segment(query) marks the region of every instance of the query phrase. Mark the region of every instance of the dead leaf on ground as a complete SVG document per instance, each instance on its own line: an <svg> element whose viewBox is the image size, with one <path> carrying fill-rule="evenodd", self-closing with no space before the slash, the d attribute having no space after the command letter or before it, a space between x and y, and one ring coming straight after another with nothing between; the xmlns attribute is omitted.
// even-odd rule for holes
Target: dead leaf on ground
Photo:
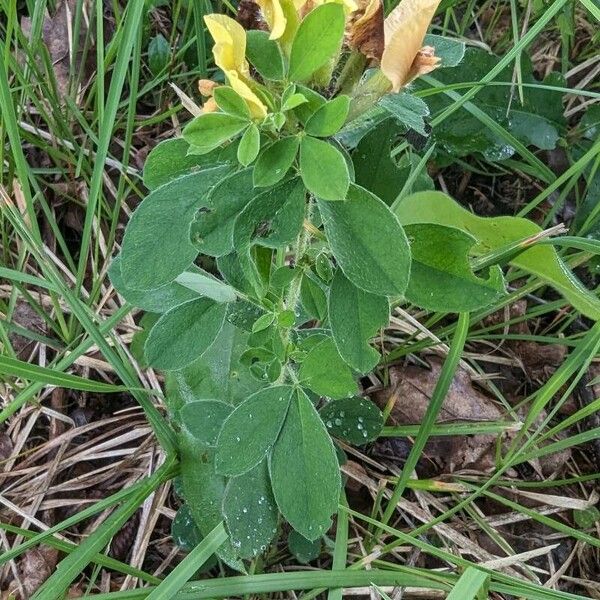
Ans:
<svg viewBox="0 0 600 600"><path fill-rule="evenodd" d="M13 313L11 321L14 324L19 326L23 329L42 335L46 334L47 330L45 322L42 318L31 306L28 302L18 300ZM8 336L14 351L18 358L22 360L27 360L35 344L32 339L13 331Z"/></svg>
<svg viewBox="0 0 600 600"><path fill-rule="evenodd" d="M18 565L20 582L22 583L24 590L22 595L19 591L16 582L13 582L9 591L13 593L14 597L22 600L26 600L32 596L50 576L55 570L58 560L58 550L43 545L38 548L34 548L27 551L20 560Z"/></svg>
<svg viewBox="0 0 600 600"><path fill-rule="evenodd" d="M383 409L392 397L394 403L390 416L390 424L399 425L420 424L427 409L441 370L442 362L438 357L427 358L432 369L415 366L396 366L390 368L390 387L375 394L374 400ZM424 456L440 467L442 472L452 472L468 468L486 471L494 467L494 448L497 435L476 435L472 436L433 436L425 447ZM504 421L505 416L492 399L474 387L469 372L459 367L437 419L437 423Z"/></svg>
<svg viewBox="0 0 600 600"><path fill-rule="evenodd" d="M42 27L42 38L48 50L55 76L59 98L64 100L72 92L76 94L77 90L69 90L73 72L71 68L71 48L70 43L73 33L73 21L76 15L78 0L59 0L56 5L56 9L53 15L46 13ZM74 61L75 73L82 68L83 47L87 28L87 19L84 15L80 22L80 30L79 39L76 45ZM31 18L22 16L21 23L21 29L28 38L31 34ZM85 0L83 10L85 14L89 14L90 1Z"/></svg>

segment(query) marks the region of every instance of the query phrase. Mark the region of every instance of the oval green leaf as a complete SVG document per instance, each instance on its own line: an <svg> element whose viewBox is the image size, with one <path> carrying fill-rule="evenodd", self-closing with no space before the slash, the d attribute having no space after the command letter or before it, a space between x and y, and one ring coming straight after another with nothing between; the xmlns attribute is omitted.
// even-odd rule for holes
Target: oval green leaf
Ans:
<svg viewBox="0 0 600 600"><path fill-rule="evenodd" d="M300 147L300 168L302 179L307 189L317 197L324 200L336 201L345 200L350 182L350 177L347 164L343 154L333 145L325 141L307 136L302 139Z"/></svg>
<svg viewBox="0 0 600 600"><path fill-rule="evenodd" d="M183 137L193 148L194 154L205 154L210 152L225 142L236 136L247 127L248 123L247 119L242 118L223 113L213 112L215 113L206 113L199 116L186 125L183 131Z"/></svg>
<svg viewBox="0 0 600 600"><path fill-rule="evenodd" d="M340 95L321 106L308 120L305 127L306 132L310 135L320 137L327 137L332 136L340 130L344 124L348 115L350 103L350 98L345 95Z"/></svg>
<svg viewBox="0 0 600 600"><path fill-rule="evenodd" d="M258 128L255 124L251 124L243 135L238 146L237 155L238 160L242 166L247 166L255 160L260 150L260 133Z"/></svg>
<svg viewBox="0 0 600 600"><path fill-rule="evenodd" d="M359 397L353 397L330 402L320 411L320 415L325 424L328 431L333 435L355 445L362 445L374 440L380 435L384 423L381 411L371 400Z"/></svg>
<svg viewBox="0 0 600 600"><path fill-rule="evenodd" d="M254 175L253 182L255 187L268 187L273 185L283 179L294 162L298 150L299 140L296 136L290 136L278 140L261 153L254 168Z"/></svg>
<svg viewBox="0 0 600 600"><path fill-rule="evenodd" d="M280 511L293 528L308 540L313 541L325 533L331 524L331 516L337 509L341 485L338 461L332 441L323 423L309 398L299 389L294 395L285 421L279 437L273 449L270 460L270 476L275 499Z"/></svg>
<svg viewBox="0 0 600 600"><path fill-rule="evenodd" d="M346 277L359 288L378 295L401 296L407 287L410 273L410 250L407 238L397 218L381 200L363 188L353 184L349 189L347 201L334 203L318 201L324 227L334 255Z"/></svg>

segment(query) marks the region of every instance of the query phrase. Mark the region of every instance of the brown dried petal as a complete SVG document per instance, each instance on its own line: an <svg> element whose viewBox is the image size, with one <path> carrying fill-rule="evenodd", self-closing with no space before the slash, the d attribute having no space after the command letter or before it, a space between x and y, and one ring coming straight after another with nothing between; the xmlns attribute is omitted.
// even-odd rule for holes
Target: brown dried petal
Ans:
<svg viewBox="0 0 600 600"><path fill-rule="evenodd" d="M384 49L384 17L382 0L359 0L359 8L351 14L347 22L346 31L348 45L352 48L357 50L370 59L374 59L380 62Z"/></svg>
<svg viewBox="0 0 600 600"><path fill-rule="evenodd" d="M200 93L203 97L212 97L214 90L218 85L215 81L208 79L200 79L198 82L198 89Z"/></svg>
<svg viewBox="0 0 600 600"><path fill-rule="evenodd" d="M423 40L432 19L441 0L402 0L384 21L385 41L385 47L381 62L381 69L392 84L392 88L396 92L410 81L411 70L416 57L423 45Z"/></svg>
<svg viewBox="0 0 600 600"><path fill-rule="evenodd" d="M407 83L420 76L431 72L437 68L441 63L441 59L435 55L435 48L428 46L424 46L417 54L411 66L406 83Z"/></svg>

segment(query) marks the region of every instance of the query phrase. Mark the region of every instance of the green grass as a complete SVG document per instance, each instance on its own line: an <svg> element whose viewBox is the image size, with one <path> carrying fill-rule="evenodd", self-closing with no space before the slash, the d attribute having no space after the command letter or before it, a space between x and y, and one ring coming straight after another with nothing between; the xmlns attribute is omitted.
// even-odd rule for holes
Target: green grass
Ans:
<svg viewBox="0 0 600 600"><path fill-rule="evenodd" d="M599 353L600 326L586 323L562 299L552 300L539 281L530 278L492 309L458 317L423 314L403 306L420 325L407 332L388 331L398 341L386 360L420 357L426 350L446 348L443 372L424 420L419 426L386 426L383 436L410 436L413 443L404 471L380 473L379 466L367 475L375 486L371 511L357 511L350 500L341 504L320 569L288 569L296 562L282 546L254 562L246 578L223 572L195 581L198 568L223 540L222 526L166 573L152 574L150 563L132 565L109 556L108 546L125 522L178 474L174 435L166 419L160 390L143 374L127 349L134 322L132 308L111 294L106 272L127 216L144 194L140 166L148 146L175 134L189 117L167 83L173 82L194 97L196 80L212 72L209 40L205 39L202 15L211 10L226 10L226 4L175 1L148 13L144 2L117 3L74 1L72 37L97 69L95 77L76 65L72 54L67 87L80 97L61 98L55 65L41 37L46 10L54 11L54 1L4 2L0 4L0 158L2 170L0 197L0 347L0 370L7 399L1 404L0 423L13 430L29 415L28 409L47 405L48 385L91 393L127 393L142 409L155 435L157 460L152 473L136 473L129 485L41 532L24 519L0 525L15 545L1 548L0 568L41 544L50 545L62 551L60 566L33 595L39 600L61 599L74 582L87 577L91 596L100 599L254 597L270 598L296 590L301 598L342 599L343 588L378 586L382 598L394 595L382 590L396 586L445 591L451 599L485 597L486 589L500 597L518 597L544 600L588 597L582 584L574 594L540 585L546 575L528 565L518 566L520 576L487 567L447 532L482 531L492 538L506 557L516 553L501 529L489 523L485 501L544 526L554 535L578 542L588 553L600 547L597 531L574 527L569 510L552 516L539 513L508 492L513 488L586 499L599 474L577 471L577 461L586 459L586 443L600 438L600 430L584 424L600 407L599 399L564 416L562 412ZM554 204L544 212L545 227L572 195L581 202L599 165L600 140L583 149L577 141L564 147L568 163L563 173L554 172L542 155L525 146L472 103L485 85L512 85L496 76L542 38L558 39L563 73L594 54L592 41L580 48L574 59L569 27L575 8L596 28L600 13L593 0L556 0L536 9L523 30L525 12L519 2L484 3L443 1L440 26L435 32L462 38L487 9L491 15L482 36L487 43L502 14L510 17L502 38L493 45L503 58L481 81L443 87L432 74L421 97L441 93L452 99L452 106L432 118L433 125L458 117L461 106L517 150L513 159L492 164L477 156L461 159L460 167L482 177L533 177L538 188L517 214L531 216L551 198ZM489 349L516 340L565 346L569 356L545 382L529 382L518 414L492 380L488 387L509 415L500 423L435 424L450 381L462 360L482 373L482 361L464 355L485 343ZM474 434L512 435L512 443L499 455L494 473L450 475L453 490L411 477L431 437ZM518 469L551 453L566 450L576 453L564 477L552 482L525 478ZM94 567L141 580L152 587L103 593L92 582ZM148 67L148 40L160 30L174 49L164 70L153 74ZM597 242L584 244L579 239L556 247L570 264L585 265L597 251ZM14 322L15 310L24 302L44 321L47 333L36 333ZM494 326L485 318L522 298L530 300L525 314ZM20 356L11 343L14 333L25 335L45 349L43 357ZM584 88L549 86L556 92L596 101L600 96L597 83ZM102 513L98 526L83 539L69 533L74 526ZM92 354L109 366L106 373L73 369ZM406 560L405 548L436 561L436 567L414 567ZM431 493L437 502L429 514L416 511L414 497ZM427 164L428 154L415 168L400 196L407 191ZM75 234L63 225L67 211L81 221ZM531 334L506 333L507 325L531 324ZM21 31L20 16L31 16L31 40ZM596 211L571 236L589 234ZM412 151L403 142L393 150L397 158ZM516 71L515 103L525 87ZM112 34L102 21L106 9L114 22ZM516 283L524 274L513 270L508 279Z"/></svg>

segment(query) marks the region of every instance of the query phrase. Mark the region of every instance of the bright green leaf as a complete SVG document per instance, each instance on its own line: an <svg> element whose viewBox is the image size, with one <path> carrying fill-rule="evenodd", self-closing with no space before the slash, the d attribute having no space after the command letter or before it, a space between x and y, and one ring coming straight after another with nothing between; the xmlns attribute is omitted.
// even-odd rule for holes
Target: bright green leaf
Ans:
<svg viewBox="0 0 600 600"><path fill-rule="evenodd" d="M258 391L237 407L225 421L217 442L216 461L215 461L217 472L226 475L241 475L256 466L265 456L277 439L287 413L293 388L289 386L275 386Z"/></svg>
<svg viewBox="0 0 600 600"><path fill-rule="evenodd" d="M341 357L332 338L326 338L310 350L300 366L299 377L301 383L317 394L335 399L350 396L358 393L358 387L351 370Z"/></svg>
<svg viewBox="0 0 600 600"><path fill-rule="evenodd" d="M236 136L247 127L249 120L223 113L214 112L200 115L186 125L183 131L183 137L193 148L194 154L205 154L215 149L225 142Z"/></svg>
<svg viewBox="0 0 600 600"><path fill-rule="evenodd" d="M333 338L340 354L346 363L361 373L368 373L378 364L380 357L379 352L369 345L370 339L382 328L387 326L389 322L389 303L386 297L372 294L357 287L346 278L339 269L331 284L329 295L329 317Z"/></svg>
<svg viewBox="0 0 600 600"><path fill-rule="evenodd" d="M317 197L326 200L345 200L350 182L349 170L343 155L333 144L306 135L302 140L300 146L300 167L302 179L307 189Z"/></svg>
<svg viewBox="0 0 600 600"><path fill-rule="evenodd" d="M528 237L537 235L542 230L538 225L526 219L507 216L488 218L477 216L463 208L450 197L440 192L422 192L406 197L398 206L396 213L403 224L432 223L454 227L468 232L476 238L478 242L472 251L477 255L482 255ZM535 245L511 260L511 264L538 277L547 284L552 286L559 292L578 310L590 318L595 319L600 318L600 301L583 286L558 256L554 248L549 245Z"/></svg>
<svg viewBox="0 0 600 600"><path fill-rule="evenodd" d="M328 63L340 50L345 26L344 9L340 4L330 3L315 7L303 20L294 39L291 50L288 76L291 81L304 81L310 78L316 70Z"/></svg>
<svg viewBox="0 0 600 600"><path fill-rule="evenodd" d="M269 39L269 33L259 30L250 30L246 32L247 38L246 54L250 62L256 69L261 76L268 80L281 80L284 76L284 66L283 57L277 42Z"/></svg>
<svg viewBox="0 0 600 600"><path fill-rule="evenodd" d="M475 276L469 262L469 252L477 240L470 235L456 228L427 223L422 224L405 225L405 231L411 244L412 265L410 281L405 294L406 299L424 309L447 312L467 312L488 306L505 294L502 271L496 266L492 268L486 278Z"/></svg>
<svg viewBox="0 0 600 600"><path fill-rule="evenodd" d="M232 116L248 120L250 119L250 112L246 103L242 97L232 88L229 86L217 86L214 90L213 95L215 102L222 111Z"/></svg>
<svg viewBox="0 0 600 600"><path fill-rule="evenodd" d="M340 95L321 106L308 120L305 127L306 132L310 135L320 137L328 137L333 135L339 131L347 118L350 104L350 98L345 95Z"/></svg>
<svg viewBox="0 0 600 600"><path fill-rule="evenodd" d="M259 187L268 187L273 185L283 179L294 162L298 150L299 140L296 136L292 136L279 139L260 154L254 169L254 186Z"/></svg>
<svg viewBox="0 0 600 600"><path fill-rule="evenodd" d="M210 274L197 268L197 270L184 272L175 279L176 283L185 288L193 291L200 295L219 302L232 302L236 300L236 292L231 286L217 279Z"/></svg>
<svg viewBox="0 0 600 600"><path fill-rule="evenodd" d="M381 200L366 190L356 185L350 185L347 202L318 202L326 233L335 257L347 278L358 287L366 291L380 295L398 296L403 294L408 283L410 271L410 250L406 236L397 218Z"/></svg>
<svg viewBox="0 0 600 600"><path fill-rule="evenodd" d="M258 128L255 124L251 124L243 135L238 146L237 155L238 160L243 166L247 166L255 160L260 150L260 133Z"/></svg>
<svg viewBox="0 0 600 600"><path fill-rule="evenodd" d="M324 534L331 524L331 516L337 509L341 485L338 462L332 441L324 425L309 398L299 390L293 397L284 425L271 454L270 465L271 481L275 498L280 511L293 528L311 542Z"/></svg>
<svg viewBox="0 0 600 600"><path fill-rule="evenodd" d="M152 329L145 344L145 352L149 365L162 370L175 370L186 366L203 354L210 346L221 330L227 309L225 305L216 303L203 297L180 305L172 309L161 317Z"/></svg>

